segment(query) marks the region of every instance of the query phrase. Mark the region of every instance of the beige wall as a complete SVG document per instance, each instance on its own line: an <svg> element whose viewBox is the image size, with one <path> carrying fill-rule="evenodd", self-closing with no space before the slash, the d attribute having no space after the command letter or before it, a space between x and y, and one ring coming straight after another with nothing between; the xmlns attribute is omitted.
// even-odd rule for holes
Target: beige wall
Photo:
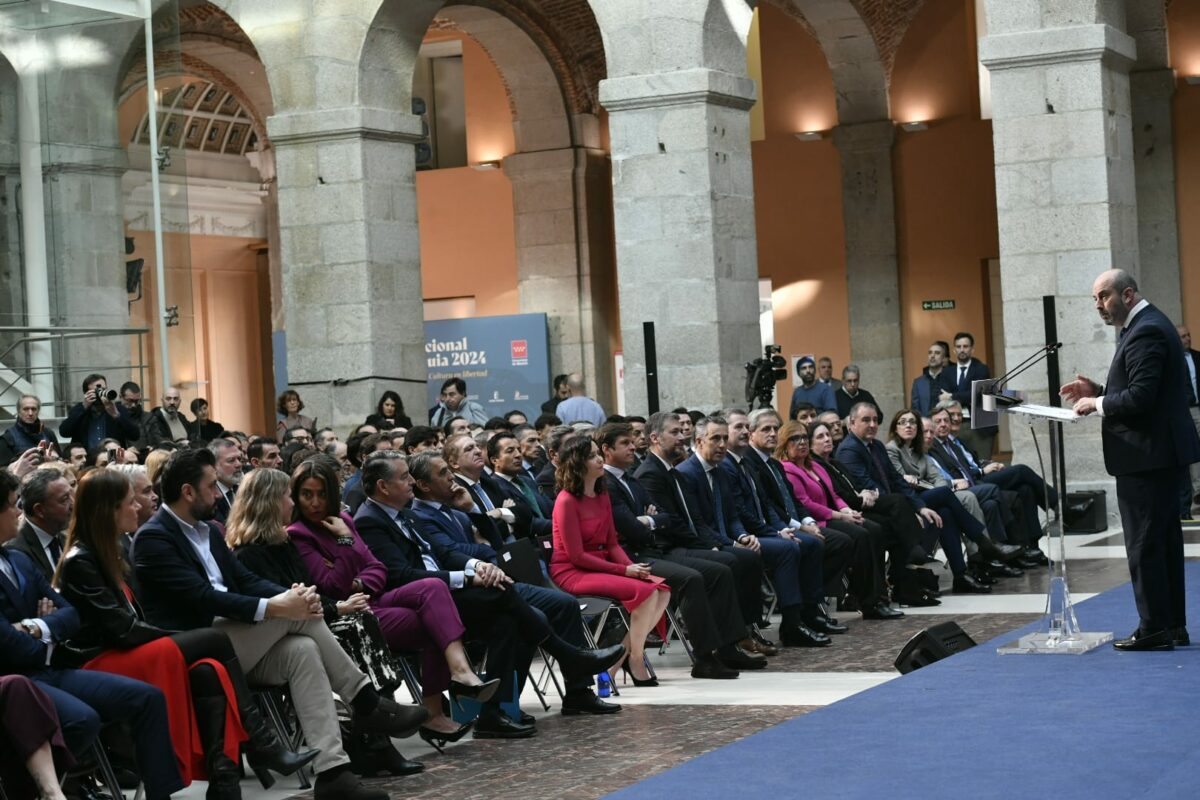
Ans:
<svg viewBox="0 0 1200 800"><path fill-rule="evenodd" d="M925 365L928 345L938 339L949 341L961 329L975 334L978 358L989 363L986 259L999 257L991 122L979 119L973 8L971 0L928 0L910 27L897 54L890 91L892 115L898 121L930 120L928 130L909 133L898 131L894 162L905 381L907 387ZM922 311L922 300L955 299L956 309L949 311Z"/></svg>

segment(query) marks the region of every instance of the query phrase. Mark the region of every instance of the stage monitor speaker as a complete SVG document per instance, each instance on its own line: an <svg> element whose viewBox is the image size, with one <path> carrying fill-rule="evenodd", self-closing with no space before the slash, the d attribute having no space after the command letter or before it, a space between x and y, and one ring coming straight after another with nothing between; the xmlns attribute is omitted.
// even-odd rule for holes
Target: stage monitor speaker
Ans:
<svg viewBox="0 0 1200 800"><path fill-rule="evenodd" d="M954 622L945 622L923 630L910 639L898 655L894 663L895 668L902 674L906 674L976 645L974 640Z"/></svg>
<svg viewBox="0 0 1200 800"><path fill-rule="evenodd" d="M1104 490L1069 492L1064 499L1063 508L1065 520L1064 532L1068 534L1097 533L1108 530L1106 494Z"/></svg>

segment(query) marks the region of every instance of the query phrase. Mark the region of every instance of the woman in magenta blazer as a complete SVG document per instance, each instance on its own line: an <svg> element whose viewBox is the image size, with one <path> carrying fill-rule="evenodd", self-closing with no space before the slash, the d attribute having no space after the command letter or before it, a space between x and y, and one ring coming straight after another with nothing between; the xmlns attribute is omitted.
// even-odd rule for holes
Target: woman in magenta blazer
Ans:
<svg viewBox="0 0 1200 800"><path fill-rule="evenodd" d="M420 650L422 659L423 703L430 713L430 720L419 730L422 738L437 745L460 740L471 725L457 726L442 713L442 692L448 688L455 694L487 702L499 687L498 678L484 684L472 670L461 640L466 631L446 583L438 578L421 579L387 591L387 570L357 535L352 518L340 511L339 483L332 466L321 458L300 463L292 475L290 504L294 507L294 521L286 530L320 593L341 600L364 596L392 650Z"/></svg>

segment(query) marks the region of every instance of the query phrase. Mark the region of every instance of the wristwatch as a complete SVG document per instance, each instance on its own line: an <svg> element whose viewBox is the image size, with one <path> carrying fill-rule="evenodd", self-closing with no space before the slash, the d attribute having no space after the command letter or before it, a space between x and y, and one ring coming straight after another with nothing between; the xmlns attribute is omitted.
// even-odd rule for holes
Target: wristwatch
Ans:
<svg viewBox="0 0 1200 800"><path fill-rule="evenodd" d="M30 635L39 639L41 638L41 628L31 619L24 619L18 624Z"/></svg>

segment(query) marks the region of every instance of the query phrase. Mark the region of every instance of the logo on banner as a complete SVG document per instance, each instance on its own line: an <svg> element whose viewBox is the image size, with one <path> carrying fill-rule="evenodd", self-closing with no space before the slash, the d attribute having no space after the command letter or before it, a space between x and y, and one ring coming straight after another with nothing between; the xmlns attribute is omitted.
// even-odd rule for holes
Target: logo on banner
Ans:
<svg viewBox="0 0 1200 800"><path fill-rule="evenodd" d="M511 340L510 345L511 357L513 366L525 366L529 364L528 351L528 341L525 339Z"/></svg>

